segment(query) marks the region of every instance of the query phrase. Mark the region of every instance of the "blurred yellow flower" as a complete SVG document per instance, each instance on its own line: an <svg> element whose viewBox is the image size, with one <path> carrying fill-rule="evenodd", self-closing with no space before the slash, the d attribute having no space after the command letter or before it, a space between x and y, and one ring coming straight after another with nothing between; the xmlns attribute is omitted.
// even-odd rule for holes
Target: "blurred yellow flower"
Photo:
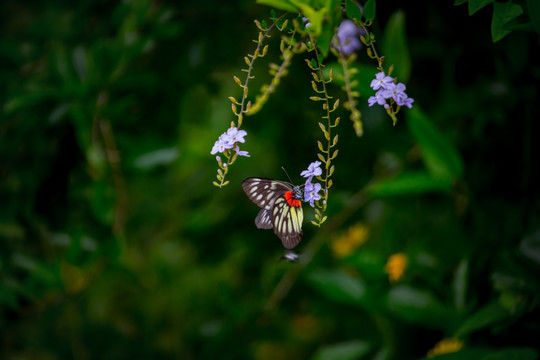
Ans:
<svg viewBox="0 0 540 360"><path fill-rule="evenodd" d="M336 257L342 258L346 257L350 255L360 246L366 241L369 231L368 227L361 223L359 223L352 226L345 232L337 238L331 243L331 248L333 252Z"/></svg>
<svg viewBox="0 0 540 360"><path fill-rule="evenodd" d="M408 261L407 255L403 253L398 253L392 255L389 257L385 266L385 272L388 274L390 282L394 282L399 281L402 277Z"/></svg>
<svg viewBox="0 0 540 360"><path fill-rule="evenodd" d="M462 341L456 338L445 338L437 343L432 349L427 352L427 357L432 357L448 353L456 352L462 349L464 345Z"/></svg>

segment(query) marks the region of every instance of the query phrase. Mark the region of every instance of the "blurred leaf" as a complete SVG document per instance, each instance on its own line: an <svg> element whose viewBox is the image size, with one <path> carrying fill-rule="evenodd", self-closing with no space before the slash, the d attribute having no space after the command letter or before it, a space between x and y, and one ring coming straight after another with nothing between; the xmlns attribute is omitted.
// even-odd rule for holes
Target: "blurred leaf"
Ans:
<svg viewBox="0 0 540 360"><path fill-rule="evenodd" d="M142 170L148 170L156 167L162 165L166 165L171 163L177 159L179 154L176 146L171 148L165 148L152 151L141 155L137 157L134 161L134 166Z"/></svg>
<svg viewBox="0 0 540 360"><path fill-rule="evenodd" d="M13 280L6 280L0 277L0 307L6 306L13 309L17 308L17 292L15 291L16 285Z"/></svg>
<svg viewBox="0 0 540 360"><path fill-rule="evenodd" d="M331 44L334 33L334 29L332 28L328 22L323 22L322 27L321 33L319 36L317 40L317 45L319 48L323 56L325 57L327 56L330 49Z"/></svg>
<svg viewBox="0 0 540 360"><path fill-rule="evenodd" d="M481 358L481 360L534 360L538 359L539 354L537 350L531 348L527 348L511 348L499 349Z"/></svg>
<svg viewBox="0 0 540 360"><path fill-rule="evenodd" d="M460 338L466 336L471 333L500 322L511 316L510 310L504 307L497 301L493 301L479 310L467 319L458 329L453 336Z"/></svg>
<svg viewBox="0 0 540 360"><path fill-rule="evenodd" d="M52 125L53 124L60 122L69 111L71 106L69 103L63 103L59 105L50 113L49 117L49 121Z"/></svg>
<svg viewBox="0 0 540 360"><path fill-rule="evenodd" d="M312 360L352 360L359 359L366 355L370 351L370 346L368 342L362 341L352 341L329 345L320 348L315 354Z"/></svg>
<svg viewBox="0 0 540 360"><path fill-rule="evenodd" d="M400 10L393 13L387 22L383 37L383 42L382 50L385 57L385 65L388 67L394 64L394 72L392 75L397 78L399 82L407 83L411 70L411 62L407 42L405 19L405 12Z"/></svg>
<svg viewBox="0 0 540 360"><path fill-rule="evenodd" d="M351 19L355 19L359 21L361 21L362 17L362 12L360 8L356 2L351 0L346 0L345 9L346 7L346 12L347 16Z"/></svg>
<svg viewBox="0 0 540 360"><path fill-rule="evenodd" d="M469 273L469 259L462 259L455 270L453 283L454 299L454 305L457 310L462 310L465 308Z"/></svg>
<svg viewBox="0 0 540 360"><path fill-rule="evenodd" d="M307 275L307 281L329 298L338 302L357 305L364 295L366 289L364 283L358 279L338 270L332 271L319 269L311 272Z"/></svg>
<svg viewBox="0 0 540 360"><path fill-rule="evenodd" d="M443 329L451 327L451 319L455 314L445 307L430 293L426 291L417 289L407 285L397 285L388 292L386 303L388 309L394 314L410 322L417 324L422 324L436 328Z"/></svg>
<svg viewBox="0 0 540 360"><path fill-rule="evenodd" d="M369 21L374 19L376 15L376 0L369 0L365 3L364 8L364 13L365 19Z"/></svg>
<svg viewBox="0 0 540 360"><path fill-rule="evenodd" d="M422 360L481 360L486 356L493 352L493 350L484 348L467 348L456 352L448 353L436 356L423 358Z"/></svg>
<svg viewBox="0 0 540 360"><path fill-rule="evenodd" d="M256 3L269 6L273 8L285 11L296 12L297 12L298 9L291 2L287 0L256 0Z"/></svg>
<svg viewBox="0 0 540 360"><path fill-rule="evenodd" d="M73 64L79 78L83 82L87 79L88 75L87 53L85 48L81 46L77 46L73 51Z"/></svg>
<svg viewBox="0 0 540 360"><path fill-rule="evenodd" d="M326 0L325 5L327 9L327 13L326 20L329 23L332 34L333 35L335 28L337 28L342 20L343 14L342 4L342 0Z"/></svg>
<svg viewBox="0 0 540 360"><path fill-rule="evenodd" d="M454 2L454 6L460 5L469 1L470 0L455 0Z"/></svg>
<svg viewBox="0 0 540 360"><path fill-rule="evenodd" d="M345 260L348 263L350 263L357 267L363 278L369 281L371 279L382 280L386 280L388 276L384 271L386 260L380 252L374 251L369 249L361 248L360 250L356 251L356 253Z"/></svg>
<svg viewBox="0 0 540 360"><path fill-rule="evenodd" d="M527 12L531 21L532 25L538 34L540 34L540 1L534 0L527 0L526 5L527 3Z"/></svg>
<svg viewBox="0 0 540 360"><path fill-rule="evenodd" d="M521 6L508 1L509 2L498 3L500 2L494 2L493 16L491 29L492 33L492 38L493 42L497 42L503 38L512 31L506 28L506 26L508 23L523 13L523 10Z"/></svg>
<svg viewBox="0 0 540 360"><path fill-rule="evenodd" d="M525 347L521 348L507 348L499 349L477 348L469 348L454 352L431 357L424 358L423 360L497 360L534 360L538 359L538 351L534 349Z"/></svg>
<svg viewBox="0 0 540 360"><path fill-rule="evenodd" d="M18 94L11 97L6 101L3 107L3 111L8 114L18 111L22 109L35 106L42 102L54 99L58 94L54 91L49 89L39 88L33 88L22 94Z"/></svg>
<svg viewBox="0 0 540 360"><path fill-rule="evenodd" d="M438 178L445 178L448 180L454 180L462 177L463 173L463 162L458 152L446 137L433 125L425 114L416 106L407 113L407 123L412 134L422 150L423 159L428 170L432 175Z"/></svg>
<svg viewBox="0 0 540 360"><path fill-rule="evenodd" d="M540 231L539 231L523 239L520 244L519 249L522 254L526 257L533 261L538 265L540 265Z"/></svg>
<svg viewBox="0 0 540 360"><path fill-rule="evenodd" d="M386 196L409 195L414 195L432 192L447 192L451 187L451 183L449 179L432 177L433 176L426 172L406 172L390 179L384 179L376 181L367 187L367 191L373 196Z"/></svg>
<svg viewBox="0 0 540 360"><path fill-rule="evenodd" d="M328 9L324 7L320 9L316 9L298 0L291 0L291 3L298 7L303 15L308 18L311 25L309 29L318 37L321 35L322 29L322 25L325 18L328 13Z"/></svg>
<svg viewBox="0 0 540 360"><path fill-rule="evenodd" d="M352 90L358 91L362 95L367 97L374 94L374 90L370 86L371 81L374 79L375 75L378 71L376 66L372 65L360 64L350 65L350 70L354 69L356 73L352 77L351 81L357 81L358 85ZM334 80L335 84L342 86L344 85L343 74L343 69L341 65L337 62L327 63L327 65L323 70L326 78L327 78L331 68L334 73Z"/></svg>
<svg viewBox="0 0 540 360"><path fill-rule="evenodd" d="M93 215L102 223L108 225L112 224L114 219L115 193L113 186L109 183L107 179L92 182L91 191L89 199Z"/></svg>
<svg viewBox="0 0 540 360"><path fill-rule="evenodd" d="M472 15L487 5L493 2L495 0L469 0L469 15Z"/></svg>

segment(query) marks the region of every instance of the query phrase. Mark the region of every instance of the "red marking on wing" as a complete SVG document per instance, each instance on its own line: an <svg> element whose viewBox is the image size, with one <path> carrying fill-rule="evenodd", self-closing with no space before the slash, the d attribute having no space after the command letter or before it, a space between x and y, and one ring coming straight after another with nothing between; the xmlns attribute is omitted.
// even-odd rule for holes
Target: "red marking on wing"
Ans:
<svg viewBox="0 0 540 360"><path fill-rule="evenodd" d="M301 206L301 201L293 198L293 193L292 191L288 191L284 193L284 196L287 202L290 206L299 207Z"/></svg>

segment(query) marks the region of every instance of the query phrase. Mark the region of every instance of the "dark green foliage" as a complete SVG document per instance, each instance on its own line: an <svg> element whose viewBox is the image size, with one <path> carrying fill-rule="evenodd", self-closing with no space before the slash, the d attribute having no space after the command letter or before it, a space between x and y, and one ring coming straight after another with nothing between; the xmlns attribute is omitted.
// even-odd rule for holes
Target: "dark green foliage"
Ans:
<svg viewBox="0 0 540 360"><path fill-rule="evenodd" d="M400 110L396 127L381 108L366 106L375 63L362 53L354 65L364 132L360 139L347 119L334 130L339 134L332 190L325 213L328 219L320 228L311 225L313 211L307 205L300 264L279 262L284 250L272 232L255 229L255 210L240 188L241 180L252 175L286 179L280 167L284 165L295 183L300 181L299 172L316 159L321 105L308 99L314 95L308 64L318 68L314 53L297 54L262 111L243 119L249 158L239 158L223 189L214 188L216 161L209 153L216 138L235 120L228 97L243 97L233 78L245 64L242 58L254 50L258 18L264 28L272 22L269 9L250 1L216 2L210 0L160 3L147 0L117 1L2 1L0 8L0 359L421 359L444 337L462 340L463 350L432 359L537 359L540 334L540 192L539 105L538 6L534 0L510 2L468 1L469 9L440 1L400 2L400 9L378 3L373 24L378 48L393 64L400 81L407 81L407 93L415 99L414 108ZM279 34L273 32L267 56L254 67L250 97L268 80L267 61L278 62ZM331 31L340 11L336 1L310 1L314 13L330 3L329 19L319 19L328 51ZM391 282L384 268L393 254L402 254L408 259L401 279ZM330 53L324 70L334 69L336 81L327 85L333 102L343 98L337 61ZM257 1L277 6L275 17L294 7L292 0ZM375 13L375 1L368 0L363 12L368 21ZM335 116L349 117L340 105ZM347 0L347 13L359 15Z"/></svg>

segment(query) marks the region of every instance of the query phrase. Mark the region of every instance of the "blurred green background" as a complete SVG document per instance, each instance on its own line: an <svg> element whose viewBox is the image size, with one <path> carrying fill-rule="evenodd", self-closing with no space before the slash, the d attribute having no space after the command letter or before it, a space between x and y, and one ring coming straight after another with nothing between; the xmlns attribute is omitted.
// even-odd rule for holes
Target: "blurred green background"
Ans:
<svg viewBox="0 0 540 360"><path fill-rule="evenodd" d="M325 224L319 229L311 225L312 209L306 209L300 264L279 262L284 250L273 232L255 229L254 220L258 210L241 191L240 183L245 177L258 176L286 179L280 167L286 167L294 182L301 183L300 171L316 158L320 108L308 100L312 93L309 72L300 54L294 59L289 74L261 112L245 120L247 158L238 159L228 175L231 184L221 190L213 186L217 164L209 149L234 118L227 96L240 96L231 76L242 76L243 57L254 50L255 19L268 19L270 9L247 0L233 1L154 2L150 1L4 1L0 6L0 359L418 359L454 350L440 359L537 359L540 334L540 240L539 143L533 139L539 132L539 34L529 31L514 31L494 44L491 37L491 7L487 7L470 16L465 5L429 1L378 5L374 27L380 51L391 59L396 41L402 47L393 56L398 76L408 69L407 94L415 99L414 108L401 111L395 128L382 109L366 107L374 62L359 56L364 136L357 139L346 112L341 112L339 151ZM269 56L257 64L251 95L267 80L267 61L278 61L278 33L271 38ZM340 98L344 96L338 84L330 89Z"/></svg>

